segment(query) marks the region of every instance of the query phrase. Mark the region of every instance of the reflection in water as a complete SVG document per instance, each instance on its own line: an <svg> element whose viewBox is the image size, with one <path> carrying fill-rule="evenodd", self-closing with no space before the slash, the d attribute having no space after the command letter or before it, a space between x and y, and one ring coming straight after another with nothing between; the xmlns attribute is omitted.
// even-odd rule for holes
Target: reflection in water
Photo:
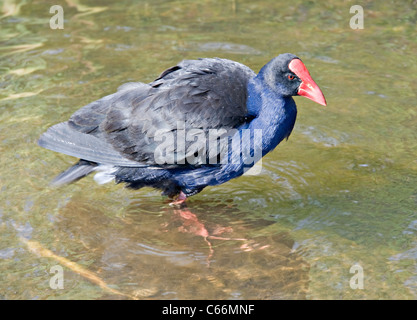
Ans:
<svg viewBox="0 0 417 320"><path fill-rule="evenodd" d="M167 207L161 211L158 203L153 204L132 203L124 217L110 217L79 199L73 199L62 208L55 224L54 233L60 243L76 244L77 248L71 258L91 262L95 273L109 285L117 284L120 291L139 298L214 299L256 299L305 298L308 284L308 264L291 250L294 242L287 233L252 237L248 234L271 224L267 221L248 221L244 214L235 208L222 205L210 206L200 205L194 212L192 208L184 209ZM102 298L121 298L116 296L102 296Z"/></svg>

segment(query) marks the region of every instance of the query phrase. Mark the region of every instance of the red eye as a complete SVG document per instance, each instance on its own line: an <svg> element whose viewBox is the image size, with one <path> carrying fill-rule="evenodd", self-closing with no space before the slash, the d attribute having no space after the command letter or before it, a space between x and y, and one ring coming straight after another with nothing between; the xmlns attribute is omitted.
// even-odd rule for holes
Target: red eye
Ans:
<svg viewBox="0 0 417 320"><path fill-rule="evenodd" d="M294 78L294 75L289 74L288 77L289 80L294 80L295 76Z"/></svg>

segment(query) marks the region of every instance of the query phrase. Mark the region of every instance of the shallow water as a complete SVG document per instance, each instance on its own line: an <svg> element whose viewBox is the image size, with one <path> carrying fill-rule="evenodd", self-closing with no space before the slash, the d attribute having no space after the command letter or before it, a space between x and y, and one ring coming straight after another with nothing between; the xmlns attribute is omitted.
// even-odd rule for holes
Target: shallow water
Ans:
<svg viewBox="0 0 417 320"><path fill-rule="evenodd" d="M365 11L364 30L349 29L351 2L329 1L321 3L295 1L117 1L68 1L62 4L65 16L64 30L49 29L49 5L42 1L24 2L7 0L0 3L0 219L0 298L9 299L283 299L417 299L417 111L416 106L417 42L416 31L417 13L415 1L403 1L394 5L387 2L361 1ZM189 211L174 210L154 189L131 191L120 185L97 186L91 177L61 188L50 188L48 184L53 177L74 162L74 158L42 149L36 145L37 138L51 125L64 121L81 106L113 92L125 81L152 81L162 71L183 59L214 56L237 60L256 71L273 57L282 52L292 52L301 57L327 98L328 106L324 108L304 98L297 98L298 119L290 139L264 158L262 175L240 177L221 186L208 188L189 200ZM51 268L57 264L64 269L64 289L51 289ZM350 268L357 263L362 267L364 289L352 289Z"/></svg>

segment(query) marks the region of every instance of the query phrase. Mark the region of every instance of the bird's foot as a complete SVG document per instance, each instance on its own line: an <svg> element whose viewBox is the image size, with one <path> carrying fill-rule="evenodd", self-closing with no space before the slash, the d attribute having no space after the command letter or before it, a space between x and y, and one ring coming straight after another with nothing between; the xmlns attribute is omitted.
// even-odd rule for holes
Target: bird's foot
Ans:
<svg viewBox="0 0 417 320"><path fill-rule="evenodd" d="M177 198L169 204L170 206L177 207L181 207L185 206L185 201L186 203L187 196L181 191Z"/></svg>

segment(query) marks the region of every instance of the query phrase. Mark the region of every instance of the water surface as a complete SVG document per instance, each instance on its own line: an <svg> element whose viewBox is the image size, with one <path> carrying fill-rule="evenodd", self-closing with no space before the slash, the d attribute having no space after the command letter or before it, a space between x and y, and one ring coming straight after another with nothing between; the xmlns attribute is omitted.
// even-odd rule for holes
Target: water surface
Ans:
<svg viewBox="0 0 417 320"><path fill-rule="evenodd" d="M0 298L10 299L321 299L415 299L417 295L417 111L416 106L417 42L416 31L417 13L415 1L389 2L361 1L365 11L365 29L352 31L349 26L351 2L333 1L179 1L62 1L65 17L64 30L49 29L50 4L43 1L6 1L0 4ZM152 81L165 69L184 59L215 56L239 61L257 71L275 55L289 51L301 57L327 98L328 106L324 108L304 98L297 98L298 119L290 139L264 158L262 175L237 178L221 186L208 188L189 200L189 212L180 212L169 206L165 198L152 189L133 191L111 184L99 186L89 177L69 186L54 189L47 185L54 176L75 162L74 158L42 149L36 145L37 138L51 125L64 121L81 106L113 92L125 81ZM364 270L364 290L352 290L350 268L358 263ZM64 289L50 288L51 268L57 264L64 269Z"/></svg>

